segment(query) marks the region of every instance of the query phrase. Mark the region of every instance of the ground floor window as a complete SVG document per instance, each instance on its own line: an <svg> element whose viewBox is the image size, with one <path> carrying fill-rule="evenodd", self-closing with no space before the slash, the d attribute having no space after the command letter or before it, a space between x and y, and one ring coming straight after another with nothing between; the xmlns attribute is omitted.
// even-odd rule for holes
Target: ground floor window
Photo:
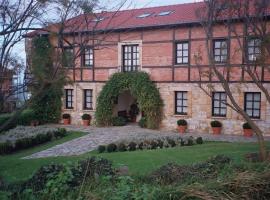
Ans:
<svg viewBox="0 0 270 200"><path fill-rule="evenodd" d="M227 109L226 102L227 104L227 97L225 92L213 92L212 95L212 116L222 117L226 117Z"/></svg>
<svg viewBox="0 0 270 200"><path fill-rule="evenodd" d="M249 117L254 118L260 118L261 100L261 93L257 92L246 92L245 95L245 103L244 107L245 111Z"/></svg>
<svg viewBox="0 0 270 200"><path fill-rule="evenodd" d="M93 108L92 103L93 105L93 100L92 102L93 96L93 91L90 89L85 89L84 92L84 109L87 110L92 110Z"/></svg>
<svg viewBox="0 0 270 200"><path fill-rule="evenodd" d="M186 115L187 115L187 107L188 109L187 100L187 91L176 91L175 94L175 114Z"/></svg>
<svg viewBox="0 0 270 200"><path fill-rule="evenodd" d="M66 105L66 109L72 109L73 107L73 89L66 89L65 92L65 97Z"/></svg>

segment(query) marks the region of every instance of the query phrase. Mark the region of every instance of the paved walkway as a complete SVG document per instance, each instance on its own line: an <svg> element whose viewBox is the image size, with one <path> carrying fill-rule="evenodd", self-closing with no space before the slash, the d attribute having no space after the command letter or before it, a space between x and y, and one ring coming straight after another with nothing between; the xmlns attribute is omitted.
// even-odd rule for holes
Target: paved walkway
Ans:
<svg viewBox="0 0 270 200"><path fill-rule="evenodd" d="M65 127L69 131L78 131L85 132L89 133L89 134L55 146L46 150L33 154L29 156L25 157L25 159L35 158L50 157L64 156L79 155L96 149L100 145L107 144L121 140L124 140L130 138L151 137L171 135L179 134L175 132L150 130L141 128L136 125L130 125L122 127L111 127L101 128L93 127L71 126L51 125L58 127ZM201 136L204 140L209 141L216 141L239 142L256 142L256 137L246 138L242 136L228 135L219 135L219 136L208 134L195 134L189 133L182 136L184 137L188 137L190 136L197 137ZM265 139L270 140L270 136Z"/></svg>

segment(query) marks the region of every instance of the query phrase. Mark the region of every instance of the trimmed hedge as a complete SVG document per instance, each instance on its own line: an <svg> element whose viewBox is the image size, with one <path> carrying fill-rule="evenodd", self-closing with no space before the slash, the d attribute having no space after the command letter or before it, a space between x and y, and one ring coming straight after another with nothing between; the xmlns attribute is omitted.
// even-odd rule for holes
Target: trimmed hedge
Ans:
<svg viewBox="0 0 270 200"><path fill-rule="evenodd" d="M39 134L35 136L18 139L13 143L12 143L9 141L1 143L0 144L0 155L8 154L21 150L33 147L34 146L48 142L54 139L62 138L63 137L67 135L67 133L65 129L63 128L61 128L56 131L52 132L48 132L45 134Z"/></svg>
<svg viewBox="0 0 270 200"><path fill-rule="evenodd" d="M162 118L162 112L163 102L160 96L159 91L154 83L150 79L149 75L144 72L130 72L126 73L116 73L112 75L110 79L103 88L97 100L96 119L98 126L108 126L112 125L113 115L113 108L115 100L123 91L129 90L132 96L133 96L137 99L139 110L143 111L146 117L146 127L151 129L155 129L159 128Z"/></svg>

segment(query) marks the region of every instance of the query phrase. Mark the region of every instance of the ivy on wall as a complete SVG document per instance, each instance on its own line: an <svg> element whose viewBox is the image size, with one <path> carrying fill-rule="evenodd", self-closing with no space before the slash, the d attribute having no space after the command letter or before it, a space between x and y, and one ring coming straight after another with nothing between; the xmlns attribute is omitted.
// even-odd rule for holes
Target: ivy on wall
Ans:
<svg viewBox="0 0 270 200"><path fill-rule="evenodd" d="M137 99L139 109L144 112L147 121L146 123L146 127L152 129L158 129L160 125L162 118L162 114L163 102L160 96L159 91L155 85L150 79L147 73L143 72L130 72L126 73L115 73L106 84L103 88L99 95L97 100L96 119L98 126L108 126L112 124L114 102L123 91L129 90L132 96L136 97Z"/></svg>

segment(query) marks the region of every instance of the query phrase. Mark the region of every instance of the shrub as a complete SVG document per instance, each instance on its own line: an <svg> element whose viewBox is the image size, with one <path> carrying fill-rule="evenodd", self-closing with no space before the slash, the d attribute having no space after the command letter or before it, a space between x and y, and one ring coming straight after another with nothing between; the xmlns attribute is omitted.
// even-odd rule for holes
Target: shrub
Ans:
<svg viewBox="0 0 270 200"><path fill-rule="evenodd" d="M1 114L0 117L0 125L2 125L7 121L9 120L12 115L13 114Z"/></svg>
<svg viewBox="0 0 270 200"><path fill-rule="evenodd" d="M187 146L192 146L194 143L192 136L191 138L190 136L187 140Z"/></svg>
<svg viewBox="0 0 270 200"><path fill-rule="evenodd" d="M137 144L134 142L130 142L128 146L129 151L135 151L136 149Z"/></svg>
<svg viewBox="0 0 270 200"><path fill-rule="evenodd" d="M67 134L67 132L65 128L58 128L57 131L54 131L54 137L57 138L61 138L66 136Z"/></svg>
<svg viewBox="0 0 270 200"><path fill-rule="evenodd" d="M163 148L163 146L164 142L162 140L158 139L157 142L157 144L159 148Z"/></svg>
<svg viewBox="0 0 270 200"><path fill-rule="evenodd" d="M177 121L177 125L180 126L187 126L187 121L185 119L181 119Z"/></svg>
<svg viewBox="0 0 270 200"><path fill-rule="evenodd" d="M22 138L24 139L20 139L16 140L15 144L15 148L16 150L20 150L28 148L33 146L32 140L33 142L32 138Z"/></svg>
<svg viewBox="0 0 270 200"><path fill-rule="evenodd" d="M14 148L11 142L3 142L5 143L0 143L0 155L11 153L14 151Z"/></svg>
<svg viewBox="0 0 270 200"><path fill-rule="evenodd" d="M123 152L127 150L127 148L125 144L124 143L120 143L118 146L118 150L121 152Z"/></svg>
<svg viewBox="0 0 270 200"><path fill-rule="evenodd" d="M62 115L63 120L64 119L70 119L71 116L69 115L71 114L65 113Z"/></svg>
<svg viewBox="0 0 270 200"><path fill-rule="evenodd" d="M154 141L152 141L150 145L151 145L151 149L157 149L158 145L158 143Z"/></svg>
<svg viewBox="0 0 270 200"><path fill-rule="evenodd" d="M91 115L87 114L83 114L81 118L83 119L81 120L91 120L92 116L91 118Z"/></svg>
<svg viewBox="0 0 270 200"><path fill-rule="evenodd" d="M196 137L196 143L199 144L203 144L203 140L202 137L198 137L197 139Z"/></svg>
<svg viewBox="0 0 270 200"><path fill-rule="evenodd" d="M139 123L138 123L141 128L146 128L147 122L147 121L145 117L142 117L139 121Z"/></svg>
<svg viewBox="0 0 270 200"><path fill-rule="evenodd" d="M222 123L216 120L212 121L211 122L211 127L222 127Z"/></svg>
<svg viewBox="0 0 270 200"><path fill-rule="evenodd" d="M243 124L243 129L252 129L250 125L249 126L249 122L248 124L247 122Z"/></svg>
<svg viewBox="0 0 270 200"><path fill-rule="evenodd" d="M126 119L123 117L114 117L112 120L113 127L114 126L125 126L127 123Z"/></svg>
<svg viewBox="0 0 270 200"><path fill-rule="evenodd" d="M115 152L117 149L117 145L113 143L112 143L108 145L107 148L107 152L112 153L110 152Z"/></svg>
<svg viewBox="0 0 270 200"><path fill-rule="evenodd" d="M101 153L105 152L106 148L104 145L99 145L98 148L98 152Z"/></svg>
<svg viewBox="0 0 270 200"><path fill-rule="evenodd" d="M26 126L31 124L31 121L36 120L36 117L34 111L30 109L27 109L23 111L19 117L18 122L19 126L20 125Z"/></svg>
<svg viewBox="0 0 270 200"><path fill-rule="evenodd" d="M168 143L171 147L175 147L176 145L175 141L173 139L169 138L167 138Z"/></svg>

